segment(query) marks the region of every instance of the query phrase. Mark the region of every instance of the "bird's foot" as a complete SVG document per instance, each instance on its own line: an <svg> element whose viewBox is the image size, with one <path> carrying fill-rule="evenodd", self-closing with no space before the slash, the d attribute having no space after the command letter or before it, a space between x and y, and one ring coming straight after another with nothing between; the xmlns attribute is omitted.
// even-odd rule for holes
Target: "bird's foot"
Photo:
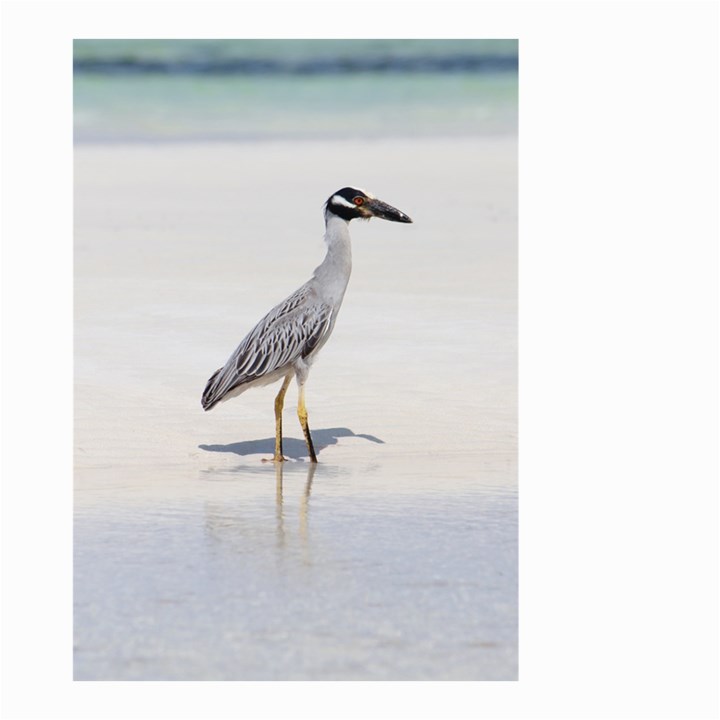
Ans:
<svg viewBox="0 0 720 720"><path fill-rule="evenodd" d="M263 463L276 462L284 462L288 461L288 459L281 455L276 455L271 458L264 458L261 460Z"/></svg>

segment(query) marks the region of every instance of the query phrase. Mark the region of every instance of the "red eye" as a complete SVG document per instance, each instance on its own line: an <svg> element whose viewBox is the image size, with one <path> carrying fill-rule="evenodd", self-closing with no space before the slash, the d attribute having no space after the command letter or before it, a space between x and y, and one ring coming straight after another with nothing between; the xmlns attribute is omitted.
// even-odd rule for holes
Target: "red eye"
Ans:
<svg viewBox="0 0 720 720"><path fill-rule="evenodd" d="M357 196L353 198L353 202L358 206L362 205L364 202L364 198L360 196Z"/></svg>

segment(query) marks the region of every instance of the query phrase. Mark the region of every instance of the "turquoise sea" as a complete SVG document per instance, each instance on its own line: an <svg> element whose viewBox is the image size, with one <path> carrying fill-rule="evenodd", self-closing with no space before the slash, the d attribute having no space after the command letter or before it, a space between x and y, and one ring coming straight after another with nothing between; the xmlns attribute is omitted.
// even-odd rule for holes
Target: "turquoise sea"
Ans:
<svg viewBox="0 0 720 720"><path fill-rule="evenodd" d="M76 142L217 140L455 136L517 132L518 48L516 40L76 40L74 48L74 118Z"/></svg>

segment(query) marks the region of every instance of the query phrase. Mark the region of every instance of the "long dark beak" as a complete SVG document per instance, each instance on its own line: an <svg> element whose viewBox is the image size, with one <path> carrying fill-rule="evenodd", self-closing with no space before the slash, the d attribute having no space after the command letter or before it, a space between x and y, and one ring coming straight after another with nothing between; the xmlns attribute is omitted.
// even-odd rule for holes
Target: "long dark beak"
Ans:
<svg viewBox="0 0 720 720"><path fill-rule="evenodd" d="M411 218L402 212L386 203L375 198L367 200L364 206L365 210L369 211L369 215L378 218L390 221L406 223L412 223Z"/></svg>

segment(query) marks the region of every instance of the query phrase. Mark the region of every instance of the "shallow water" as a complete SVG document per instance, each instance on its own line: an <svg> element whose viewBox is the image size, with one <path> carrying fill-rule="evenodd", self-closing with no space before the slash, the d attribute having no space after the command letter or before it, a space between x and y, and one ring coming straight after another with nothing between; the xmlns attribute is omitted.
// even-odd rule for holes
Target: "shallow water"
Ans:
<svg viewBox="0 0 720 720"><path fill-rule="evenodd" d="M515 491L478 466L472 478L453 479L453 459L408 458L351 468L294 461L278 466L239 456L236 464L220 469L209 466L196 476L169 475L161 485L168 502L144 503L140 477L135 495L133 475L94 471L92 485L101 490L102 500L85 487L78 502L75 541L75 678L132 680L371 679L515 679L517 674L517 527Z"/></svg>

